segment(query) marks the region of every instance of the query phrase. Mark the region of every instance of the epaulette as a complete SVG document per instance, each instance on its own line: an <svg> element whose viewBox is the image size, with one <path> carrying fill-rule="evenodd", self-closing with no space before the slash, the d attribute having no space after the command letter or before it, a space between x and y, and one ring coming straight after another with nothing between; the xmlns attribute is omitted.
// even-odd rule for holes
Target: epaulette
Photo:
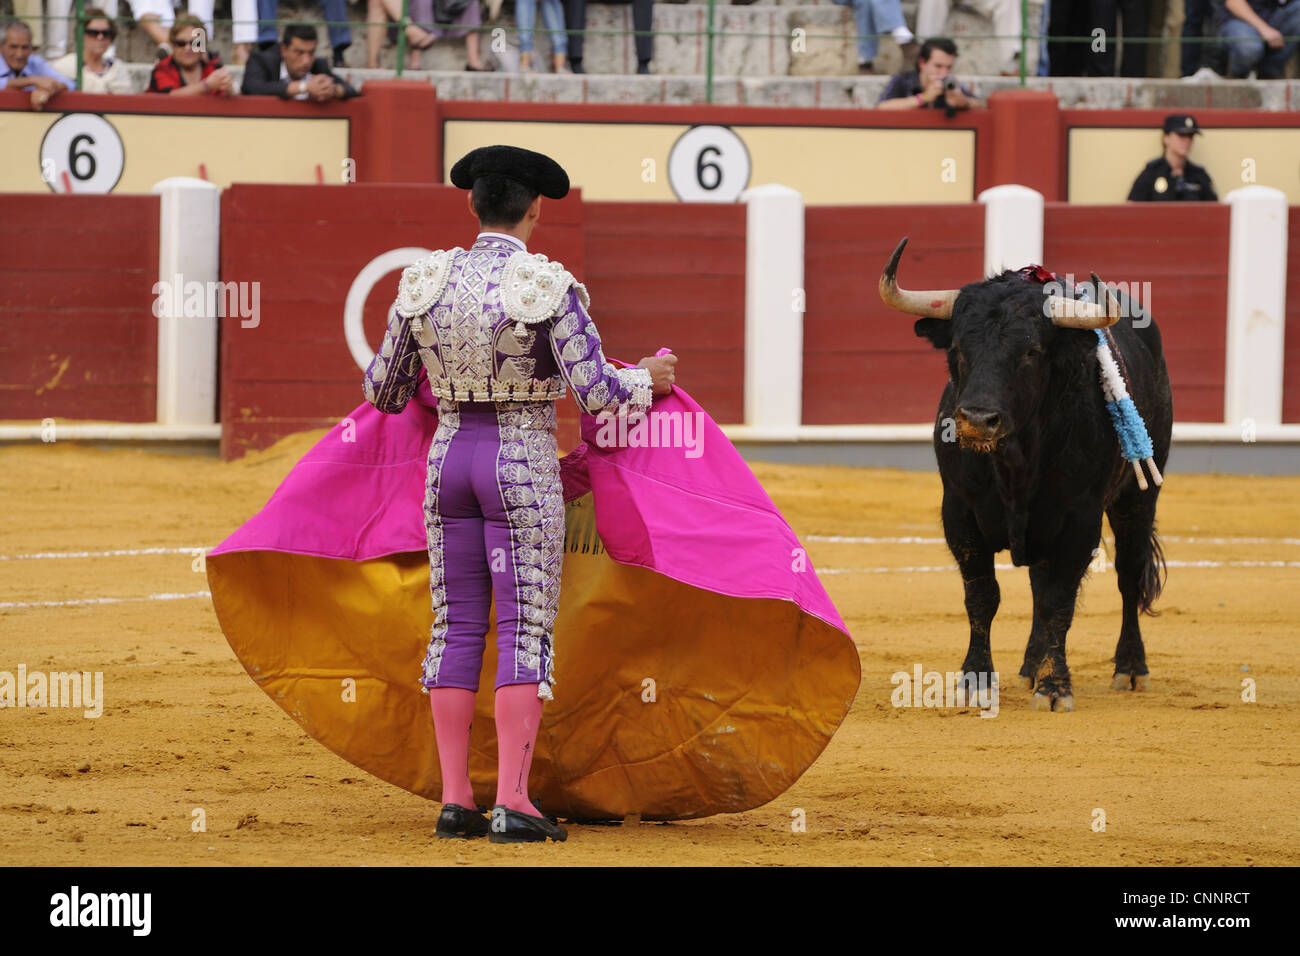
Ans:
<svg viewBox="0 0 1300 956"><path fill-rule="evenodd" d="M549 261L545 255L519 251L510 256L502 272L500 293L503 308L509 318L524 325L537 323L557 314L570 287L574 287L583 309L590 309L590 300L585 286L577 281L558 261Z"/></svg>
<svg viewBox="0 0 1300 956"><path fill-rule="evenodd" d="M395 305L396 312L406 317L413 318L422 315L435 303L447 284L451 259L461 248L457 247L450 250L435 251L406 268L403 272Z"/></svg>

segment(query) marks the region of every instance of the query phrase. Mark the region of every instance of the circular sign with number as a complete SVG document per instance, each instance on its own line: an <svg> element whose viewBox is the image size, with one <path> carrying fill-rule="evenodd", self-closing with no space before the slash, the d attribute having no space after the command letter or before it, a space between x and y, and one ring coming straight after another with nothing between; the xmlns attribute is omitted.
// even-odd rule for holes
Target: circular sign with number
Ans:
<svg viewBox="0 0 1300 956"><path fill-rule="evenodd" d="M751 160L745 144L735 132L725 126L696 126L684 133L673 146L669 158L669 177L672 188L680 200L691 202L735 202L748 185L751 173Z"/></svg>
<svg viewBox="0 0 1300 956"><path fill-rule="evenodd" d="M124 148L120 135L102 115L90 113L69 113L52 124L45 133L40 150L41 176L52 191L94 194L110 193L118 183L124 168Z"/></svg>

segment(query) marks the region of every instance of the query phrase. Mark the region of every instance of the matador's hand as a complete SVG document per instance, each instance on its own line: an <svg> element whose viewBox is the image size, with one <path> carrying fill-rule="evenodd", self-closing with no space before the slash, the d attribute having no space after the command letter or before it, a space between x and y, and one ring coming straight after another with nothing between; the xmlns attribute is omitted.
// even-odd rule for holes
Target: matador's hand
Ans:
<svg viewBox="0 0 1300 956"><path fill-rule="evenodd" d="M652 392L656 396L670 395L675 378L674 368L677 361L677 356L670 353L662 356L645 357L637 365L650 371L652 380Z"/></svg>

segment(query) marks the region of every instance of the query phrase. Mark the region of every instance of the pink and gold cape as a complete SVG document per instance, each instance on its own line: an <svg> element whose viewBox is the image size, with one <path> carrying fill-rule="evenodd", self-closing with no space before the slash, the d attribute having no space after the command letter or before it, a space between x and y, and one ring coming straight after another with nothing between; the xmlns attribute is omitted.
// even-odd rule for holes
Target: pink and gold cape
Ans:
<svg viewBox="0 0 1300 956"><path fill-rule="evenodd" d="M757 808L787 790L820 754L851 707L861 677L857 648L790 527L723 432L688 394L679 388L654 402L652 413L697 415L699 447L601 447L599 420L583 415L581 444L561 459L566 505L566 537L560 604L554 632L556 686L543 712L529 789L546 812L573 819L613 819L637 812L646 820L684 819ZM386 415L364 402L301 458L261 510L209 554L207 570L215 611L229 643L253 680L316 740L366 772L431 800L440 797L440 771L428 698L417 681L429 639L431 608L423 504L427 454L437 423L435 401L423 376L414 398L399 415ZM497 768L492 688L495 656L495 623L487 638L470 746L470 776L479 803L492 804Z"/></svg>

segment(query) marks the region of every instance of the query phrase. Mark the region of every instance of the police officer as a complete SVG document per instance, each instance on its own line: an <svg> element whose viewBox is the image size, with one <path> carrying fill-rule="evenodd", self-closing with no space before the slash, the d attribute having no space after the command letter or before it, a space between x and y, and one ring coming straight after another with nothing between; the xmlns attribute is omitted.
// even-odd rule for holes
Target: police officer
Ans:
<svg viewBox="0 0 1300 956"><path fill-rule="evenodd" d="M1135 181L1128 197L1129 201L1217 201L1211 178L1206 170L1188 159L1194 135L1201 133L1194 117L1186 114L1174 114L1166 117L1163 128L1164 156L1149 162Z"/></svg>

